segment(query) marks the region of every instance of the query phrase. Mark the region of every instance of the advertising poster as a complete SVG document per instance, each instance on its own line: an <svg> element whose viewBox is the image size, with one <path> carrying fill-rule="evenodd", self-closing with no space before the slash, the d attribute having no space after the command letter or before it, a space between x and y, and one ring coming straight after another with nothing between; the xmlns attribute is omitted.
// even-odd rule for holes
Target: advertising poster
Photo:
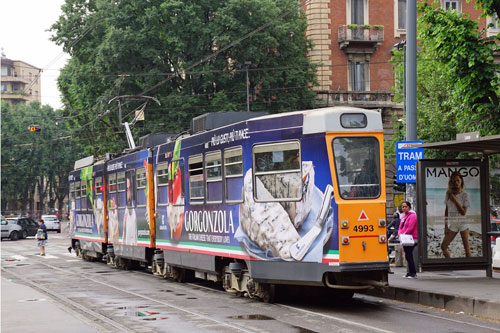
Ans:
<svg viewBox="0 0 500 333"><path fill-rule="evenodd" d="M481 196L481 168L479 162L475 165L457 165L459 162L446 162L438 166L428 166L424 168L426 208L426 222L425 226L427 247L427 259L476 258L484 256L482 239Z"/></svg>

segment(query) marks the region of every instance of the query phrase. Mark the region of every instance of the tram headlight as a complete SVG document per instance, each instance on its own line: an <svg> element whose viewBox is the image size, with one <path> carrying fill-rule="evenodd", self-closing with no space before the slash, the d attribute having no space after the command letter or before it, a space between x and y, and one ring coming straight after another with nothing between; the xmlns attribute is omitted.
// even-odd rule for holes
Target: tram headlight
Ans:
<svg viewBox="0 0 500 333"><path fill-rule="evenodd" d="M341 228L344 229L348 229L349 227L349 221L347 220L341 220Z"/></svg>
<svg viewBox="0 0 500 333"><path fill-rule="evenodd" d="M386 220L384 219L378 219L378 226L381 227L386 227Z"/></svg>
<svg viewBox="0 0 500 333"><path fill-rule="evenodd" d="M379 243L384 244L382 243L386 243L387 240L386 235L379 235Z"/></svg>
<svg viewBox="0 0 500 333"><path fill-rule="evenodd" d="M349 236L342 236L341 240L343 245L348 245L350 243L350 239Z"/></svg>

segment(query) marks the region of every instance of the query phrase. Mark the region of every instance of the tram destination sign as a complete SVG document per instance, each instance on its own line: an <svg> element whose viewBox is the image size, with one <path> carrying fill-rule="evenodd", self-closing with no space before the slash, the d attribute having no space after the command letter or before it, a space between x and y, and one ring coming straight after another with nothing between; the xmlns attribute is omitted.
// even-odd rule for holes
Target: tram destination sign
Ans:
<svg viewBox="0 0 500 333"><path fill-rule="evenodd" d="M413 144L418 143L423 143L423 141L397 141L396 153L397 159L396 168L397 166L396 181L398 183L416 183L416 165L417 161L424 158L424 148L415 148Z"/></svg>

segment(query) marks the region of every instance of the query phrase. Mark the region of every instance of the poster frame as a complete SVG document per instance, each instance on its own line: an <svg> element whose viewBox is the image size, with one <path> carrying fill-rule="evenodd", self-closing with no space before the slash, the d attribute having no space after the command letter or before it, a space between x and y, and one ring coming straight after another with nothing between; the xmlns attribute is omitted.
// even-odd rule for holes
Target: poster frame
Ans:
<svg viewBox="0 0 500 333"><path fill-rule="evenodd" d="M419 252L419 260L422 270L428 270L451 269L457 270L480 269L484 269L488 268L491 261L491 252L489 248L488 235L488 199L489 195L487 171L488 172L487 159L466 159L458 160L454 159L446 160L426 160L424 159L417 162L417 208ZM465 257L453 258L428 258L427 228L427 204L426 183L425 170L430 167L442 167L446 168L451 167L479 167L480 171L481 234L482 250L482 256L469 258Z"/></svg>

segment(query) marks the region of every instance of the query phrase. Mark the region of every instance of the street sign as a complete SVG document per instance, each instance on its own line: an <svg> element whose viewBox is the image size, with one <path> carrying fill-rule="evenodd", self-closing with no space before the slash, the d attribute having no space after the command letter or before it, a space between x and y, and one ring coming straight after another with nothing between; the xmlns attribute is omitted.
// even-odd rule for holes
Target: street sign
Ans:
<svg viewBox="0 0 500 333"><path fill-rule="evenodd" d="M396 181L398 183L416 183L416 164L418 160L424 158L424 148L416 148L411 144L418 143L423 143L423 141L398 141L397 146L396 153L397 159L396 168L397 166Z"/></svg>

